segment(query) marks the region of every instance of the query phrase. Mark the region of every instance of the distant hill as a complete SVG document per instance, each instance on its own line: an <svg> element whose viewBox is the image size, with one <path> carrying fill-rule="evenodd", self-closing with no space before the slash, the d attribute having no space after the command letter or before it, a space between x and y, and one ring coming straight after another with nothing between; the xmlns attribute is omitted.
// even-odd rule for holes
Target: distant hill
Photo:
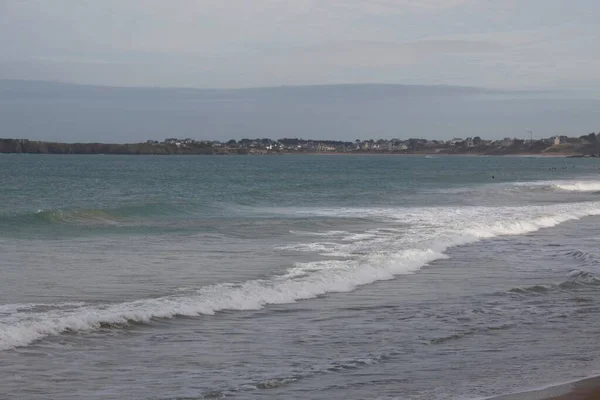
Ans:
<svg viewBox="0 0 600 400"><path fill-rule="evenodd" d="M285 86L234 89L219 89L164 87L130 87L87 85L51 81L15 80L0 79L0 94L14 94L19 93L36 95L44 93L63 94L70 94L103 95L108 93L121 94L140 94L169 95L176 96L184 94L193 97L211 97L217 94L269 96L276 95L314 95L318 96L325 95L371 95L378 96L384 94L402 96L409 94L428 95L465 94L483 93L506 92L502 91L462 86L434 85L369 84L345 84L323 85Z"/></svg>
<svg viewBox="0 0 600 400"><path fill-rule="evenodd" d="M563 134L598 131L597 111L600 100L549 99L543 94L491 90L468 87L379 84L305 86L292 86L246 89L206 89L110 87L38 81L0 80L0 136L62 142L143 142L149 139L161 140L167 137L185 137L220 140L262 137L319 137L340 140L353 140L357 138L399 138L420 137L448 139L454 137L480 136L499 138L525 135L526 130L532 130L541 137Z"/></svg>

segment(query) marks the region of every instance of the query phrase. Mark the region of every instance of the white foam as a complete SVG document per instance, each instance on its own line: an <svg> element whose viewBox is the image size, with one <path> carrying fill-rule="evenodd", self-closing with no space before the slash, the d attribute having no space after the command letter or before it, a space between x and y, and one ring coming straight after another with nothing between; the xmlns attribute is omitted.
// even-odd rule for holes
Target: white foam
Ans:
<svg viewBox="0 0 600 400"><path fill-rule="evenodd" d="M584 192L593 192L600 191L600 182L592 181L577 181L575 182L571 182L555 183L553 186L554 188L565 191Z"/></svg>
<svg viewBox="0 0 600 400"><path fill-rule="evenodd" d="M529 181L507 182L488 183L475 186L465 186L453 187L442 189L438 188L430 189L423 189L425 193L446 193L453 194L474 193L485 194L483 193L506 194L521 193L527 191L541 191L539 190L550 191L589 192L600 191L600 182L590 179L588 180L551 180Z"/></svg>
<svg viewBox="0 0 600 400"><path fill-rule="evenodd" d="M321 232L315 232L305 231L291 230L290 233L301 236L340 236L347 235L350 233L346 231L333 230L331 231Z"/></svg>
<svg viewBox="0 0 600 400"><path fill-rule="evenodd" d="M591 192L600 191L600 182L595 180L590 179L588 180L553 180L531 181L517 182L503 183L488 185L488 187L494 187L501 188L504 190L512 190L516 189L519 190L524 188L535 189L545 189L576 192Z"/></svg>
<svg viewBox="0 0 600 400"><path fill-rule="evenodd" d="M371 230L373 231L369 231L362 233L351 234L346 236L341 239L344 241L349 242L362 241L376 238L381 235L376 231Z"/></svg>
<svg viewBox="0 0 600 400"><path fill-rule="evenodd" d="M192 316L201 315L210 315L222 310L257 310L269 304L283 304L316 297L323 294L333 292L346 292L354 290L357 286L392 278L397 274L413 272L428 262L444 256L431 250L413 250L392 256L374 256L368 263L349 262L330 268L316 271L297 279L287 276L266 280L253 280L234 287L227 285L215 285L204 288L195 296L178 297L174 296L123 303L101 307L82 307L75 310L32 314L20 321L0 322L0 349L4 350L29 344L44 337L70 331L84 332L97 329L104 325L124 325L130 322L148 322L155 318L171 318L178 315Z"/></svg>
<svg viewBox="0 0 600 400"><path fill-rule="evenodd" d="M83 305L39 311L33 308L21 313L18 307L7 305L5 310L12 310L9 317L0 316L0 349L4 350L27 345L48 336L57 335L67 331L84 332L98 329L106 325L123 325L133 322L148 322L156 318L170 318L180 315L190 316L210 315L223 310L256 310L271 304L284 304L312 298L328 293L352 291L359 286L393 278L398 275L414 273L428 263L448 257L444 253L448 248L502 235L521 235L587 216L600 214L600 202L543 206L490 208L484 207L403 209L403 208L318 210L312 212L340 215L365 213L373 217L401 222L405 227L402 232L371 240L358 240L353 243L336 243L348 252L360 249L365 253L345 260L328 260L309 263L298 263L285 274L262 280L252 280L239 284L224 283L201 288L194 294L182 294L99 306ZM339 251L339 247L329 246L325 249L318 243L312 243L312 250Z"/></svg>
<svg viewBox="0 0 600 400"><path fill-rule="evenodd" d="M511 184L504 184L516 187L543 188L547 188L561 191L582 192L591 192L600 191L600 181L591 180L553 180L541 181L519 182L509 183Z"/></svg>

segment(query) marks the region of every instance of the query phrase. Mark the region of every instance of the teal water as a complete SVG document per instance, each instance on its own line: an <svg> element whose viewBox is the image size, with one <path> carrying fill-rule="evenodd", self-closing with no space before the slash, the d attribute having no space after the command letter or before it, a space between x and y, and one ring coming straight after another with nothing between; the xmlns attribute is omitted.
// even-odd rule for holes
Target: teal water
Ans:
<svg viewBox="0 0 600 400"><path fill-rule="evenodd" d="M507 157L333 156L201 157L1 155L0 160L0 334L0 385L9 398L132 398L155 399L232 397L237 398L395 398L422 399L479 398L595 373L600 355L594 345L600 288L597 224L600 213L600 164L594 159Z"/></svg>
<svg viewBox="0 0 600 400"><path fill-rule="evenodd" d="M495 196L473 198L452 192L453 188L473 188L484 185L545 180L575 179L587 174L593 176L600 171L592 160L503 157L431 157L362 156L342 157L331 156L245 157L206 157L48 156L19 156L5 155L0 160L0 166L4 172L1 183L3 188L0 199L4 205L1 216L6 222L2 227L13 230L30 228L29 224L60 223L76 225L80 220L103 227L131 227L145 223L171 226L180 221L182 230L188 230L189 219L235 218L246 219L268 217L272 208L297 207L414 206L448 204L495 204ZM522 199L515 196L501 201L518 204ZM444 197L429 195L445 189Z"/></svg>

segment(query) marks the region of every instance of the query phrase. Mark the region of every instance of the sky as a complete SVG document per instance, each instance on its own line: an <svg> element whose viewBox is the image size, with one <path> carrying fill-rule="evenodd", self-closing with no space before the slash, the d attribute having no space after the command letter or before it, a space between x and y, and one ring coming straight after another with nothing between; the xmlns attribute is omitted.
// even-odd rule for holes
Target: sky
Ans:
<svg viewBox="0 0 600 400"><path fill-rule="evenodd" d="M462 85L504 89L566 91L600 91L600 58L598 54L600 39L600 1L592 0L156 0L0 0L0 79L48 80L89 84L129 86L217 88L241 88L290 85L364 83L386 83L432 85Z"/></svg>
<svg viewBox="0 0 600 400"><path fill-rule="evenodd" d="M0 136L63 141L99 141L124 142L173 137L219 140L248 137L294 137L344 140L423 137L431 139L476 136L492 139L528 135L531 129L538 138L559 135L578 136L600 130L597 111L600 107L600 0L0 0ZM128 88L108 91L92 86L54 86L37 80ZM487 89L484 95L459 89L464 86ZM400 86L334 86L346 84L392 84ZM181 92L159 88L198 88L194 91Z"/></svg>

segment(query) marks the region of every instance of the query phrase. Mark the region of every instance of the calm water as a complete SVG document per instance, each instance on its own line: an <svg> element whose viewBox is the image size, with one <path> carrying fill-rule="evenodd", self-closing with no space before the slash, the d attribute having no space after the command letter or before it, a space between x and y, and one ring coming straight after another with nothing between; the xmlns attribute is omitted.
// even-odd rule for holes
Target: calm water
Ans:
<svg viewBox="0 0 600 400"><path fill-rule="evenodd" d="M322 156L223 157L65 156L0 155L0 392L3 399L199 399L210 398L265 399L478 399L596 374L600 367L600 231L600 162L596 160L501 157Z"/></svg>

